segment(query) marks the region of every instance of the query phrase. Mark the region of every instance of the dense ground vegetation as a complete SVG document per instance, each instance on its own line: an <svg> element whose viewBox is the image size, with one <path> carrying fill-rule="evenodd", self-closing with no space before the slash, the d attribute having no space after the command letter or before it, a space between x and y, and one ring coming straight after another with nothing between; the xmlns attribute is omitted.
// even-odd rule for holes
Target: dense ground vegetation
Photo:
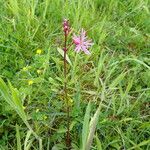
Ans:
<svg viewBox="0 0 150 150"><path fill-rule="evenodd" d="M72 46L68 52L68 57L70 60L67 65L68 75L68 94L71 107L71 132L72 146L75 150L80 149L83 142L81 138L84 118L87 106L89 101L91 102L91 109L90 116L92 117L96 110L101 100L102 92L104 95L104 99L101 104L100 114L93 142L91 149L96 150L100 149L107 150L127 150L150 150L150 108L150 16L150 12L149 8L150 4L148 0L0 0L0 76L6 84L3 88L1 84L0 103L0 150L12 150L31 149L38 150L40 145L37 136L41 138L43 150L58 149L65 149L66 119L66 106L63 97L63 59L60 49L63 44L62 18L68 18L72 29L77 33L82 27L86 30L89 37L93 40L94 44L90 50L92 54L88 56L83 53L75 53ZM21 101L15 101L11 105L11 99L18 97ZM31 133L30 126L33 130L35 135Z"/></svg>

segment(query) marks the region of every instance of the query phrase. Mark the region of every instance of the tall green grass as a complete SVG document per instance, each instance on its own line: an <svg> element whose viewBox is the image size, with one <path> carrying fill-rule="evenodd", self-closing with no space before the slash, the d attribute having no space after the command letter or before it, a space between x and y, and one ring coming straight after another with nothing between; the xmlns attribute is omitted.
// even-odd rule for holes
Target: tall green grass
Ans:
<svg viewBox="0 0 150 150"><path fill-rule="evenodd" d="M86 29L89 37L93 39L94 45L91 50L91 55L86 57L83 53L75 54L73 45L67 53L68 68L68 94L71 107L71 122L70 126L71 130L72 145L73 149L91 149L95 150L108 149L143 149L148 150L150 147L149 135L150 135L149 125L150 71L150 61L149 56L150 48L149 42L150 24L149 17L150 13L148 0L84 0L29 0L10 0L6 1L0 1L0 89L1 93L0 98L0 149L25 149L66 149L65 145L66 123L66 109L63 100L63 75L62 38L62 19L67 17L74 32L78 32L80 28ZM42 49L42 55L36 54L36 49ZM28 85L29 80L33 81L33 85ZM36 72L40 69L40 73Z"/></svg>

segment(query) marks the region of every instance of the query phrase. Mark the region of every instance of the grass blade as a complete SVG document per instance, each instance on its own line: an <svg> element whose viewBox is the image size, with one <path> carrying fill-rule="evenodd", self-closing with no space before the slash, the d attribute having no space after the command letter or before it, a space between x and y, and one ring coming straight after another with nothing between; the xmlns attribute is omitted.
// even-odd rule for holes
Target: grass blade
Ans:
<svg viewBox="0 0 150 150"><path fill-rule="evenodd" d="M125 73L122 73L115 79L113 81L111 84L111 85L108 86L111 88L111 89L117 86L125 76L126 75L126 71Z"/></svg>
<svg viewBox="0 0 150 150"><path fill-rule="evenodd" d="M83 126L82 133L82 150L85 150L87 138L88 137L89 127L90 114L91 108L91 104L89 101L87 108L86 107L86 112L84 118Z"/></svg>
<svg viewBox="0 0 150 150"><path fill-rule="evenodd" d="M96 138L97 150L102 150L101 142L100 141L96 133L95 139Z"/></svg>
<svg viewBox="0 0 150 150"><path fill-rule="evenodd" d="M21 150L21 142L19 130L19 127L16 123L16 133L17 145L17 150Z"/></svg>
<svg viewBox="0 0 150 150"><path fill-rule="evenodd" d="M95 131L96 129L96 127L99 117L101 105L100 104L96 111L90 122L89 132L87 142L86 140L86 145L85 150L90 150L90 146L91 147L94 136Z"/></svg>

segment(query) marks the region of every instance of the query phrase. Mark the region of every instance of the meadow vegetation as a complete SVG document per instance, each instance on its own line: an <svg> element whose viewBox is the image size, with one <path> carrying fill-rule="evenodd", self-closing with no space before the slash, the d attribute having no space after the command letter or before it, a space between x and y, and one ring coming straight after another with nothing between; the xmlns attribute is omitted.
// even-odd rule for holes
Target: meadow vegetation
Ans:
<svg viewBox="0 0 150 150"><path fill-rule="evenodd" d="M64 84L62 48L64 39L62 27L62 22L64 18L68 19L72 29L76 34L83 27L94 44L90 50L91 54L86 56L83 52L77 53L74 50L74 46L71 46L67 53L67 87L69 103L71 108L70 115L70 128L72 149L77 150L86 150L90 147L91 150L150 150L150 49L150 4L149 0L0 0L0 150L63 150L67 149L65 136L67 131L66 127L67 123L66 115L67 109L63 93ZM88 145L91 141L91 147ZM93 140L90 141L91 136Z"/></svg>

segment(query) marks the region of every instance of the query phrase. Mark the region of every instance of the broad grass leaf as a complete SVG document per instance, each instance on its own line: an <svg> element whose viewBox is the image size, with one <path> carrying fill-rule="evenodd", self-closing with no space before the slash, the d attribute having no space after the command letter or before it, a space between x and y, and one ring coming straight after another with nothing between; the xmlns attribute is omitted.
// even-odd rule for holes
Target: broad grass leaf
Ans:
<svg viewBox="0 0 150 150"><path fill-rule="evenodd" d="M19 92L16 90L18 89L16 89L12 86L10 82L7 83L9 83L9 87L11 91L12 100L14 103L15 108L13 109L17 109L16 110L21 118L22 118L22 119L25 123L27 120L23 107L21 100L19 96Z"/></svg>
<svg viewBox="0 0 150 150"><path fill-rule="evenodd" d="M5 100L17 113L21 118L26 125L36 138L37 139L39 140L40 145L39 143L40 147L41 145L40 146L41 142L40 144L41 139L38 136L32 129L27 120L26 114L25 114L21 100L19 96L19 92L12 86L10 82L9 81L9 86L6 85L4 81L0 78L0 91Z"/></svg>

